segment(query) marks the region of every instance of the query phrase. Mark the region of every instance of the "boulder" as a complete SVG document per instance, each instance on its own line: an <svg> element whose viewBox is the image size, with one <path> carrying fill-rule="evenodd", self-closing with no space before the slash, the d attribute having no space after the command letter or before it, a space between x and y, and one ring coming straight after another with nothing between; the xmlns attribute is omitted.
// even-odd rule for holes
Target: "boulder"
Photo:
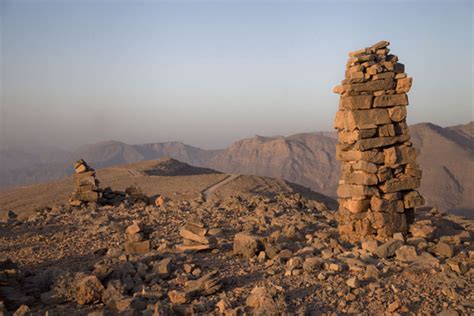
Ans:
<svg viewBox="0 0 474 316"><path fill-rule="evenodd" d="M169 299L172 304L183 304L187 303L189 298L187 294L185 292L176 290L173 290L168 292L168 297Z"/></svg>
<svg viewBox="0 0 474 316"><path fill-rule="evenodd" d="M130 254L135 254L139 255L148 253L150 250L150 242L151 241L147 240L146 241L134 242L129 242L125 243L125 251L129 253Z"/></svg>
<svg viewBox="0 0 474 316"><path fill-rule="evenodd" d="M12 316L28 316L33 315L29 306L25 305L21 305L13 314Z"/></svg>
<svg viewBox="0 0 474 316"><path fill-rule="evenodd" d="M416 249L414 246L404 245L399 248L395 251L396 255L396 259L403 262L412 262L417 260L418 256Z"/></svg>
<svg viewBox="0 0 474 316"><path fill-rule="evenodd" d="M244 256L245 257L250 258L254 257L257 253L262 248L260 241L258 237L253 235L241 232L235 235L234 239L233 250L235 254Z"/></svg>
<svg viewBox="0 0 474 316"><path fill-rule="evenodd" d="M215 293L220 290L222 286L221 281L218 275L217 271L213 271L204 275L196 280L190 280L185 283L185 288L186 292L189 296L202 295L210 295Z"/></svg>
<svg viewBox="0 0 474 316"><path fill-rule="evenodd" d="M275 292L265 287L260 287L256 286L251 292L246 301L246 305L252 309L253 314L260 315L276 315L283 312L283 307L281 301L275 298Z"/></svg>
<svg viewBox="0 0 474 316"><path fill-rule="evenodd" d="M139 233L142 230L139 223L138 222L134 222L132 225L128 226L126 230L126 234L131 235Z"/></svg>
<svg viewBox="0 0 474 316"><path fill-rule="evenodd" d="M353 277L349 278L346 282L346 283L350 288L354 288L354 289L359 287L360 286L359 281L357 277Z"/></svg>
<svg viewBox="0 0 474 316"><path fill-rule="evenodd" d="M165 278L169 277L172 271L172 259L173 258L169 257L161 260L160 261L153 264L153 272L157 274L160 278Z"/></svg>
<svg viewBox="0 0 474 316"><path fill-rule="evenodd" d="M393 257L395 254L397 249L398 249L403 246L403 242L399 240L393 239L386 242L378 247L377 248L374 253L377 257L382 258L386 258Z"/></svg>
<svg viewBox="0 0 474 316"><path fill-rule="evenodd" d="M104 291L104 287L100 281L96 276L87 276L82 278L77 285L76 292L76 300L78 304L82 305L99 302L101 299Z"/></svg>
<svg viewBox="0 0 474 316"><path fill-rule="evenodd" d="M454 256L455 252L455 248L454 246L442 241L439 241L436 246L436 254L441 257L448 258L450 258Z"/></svg>

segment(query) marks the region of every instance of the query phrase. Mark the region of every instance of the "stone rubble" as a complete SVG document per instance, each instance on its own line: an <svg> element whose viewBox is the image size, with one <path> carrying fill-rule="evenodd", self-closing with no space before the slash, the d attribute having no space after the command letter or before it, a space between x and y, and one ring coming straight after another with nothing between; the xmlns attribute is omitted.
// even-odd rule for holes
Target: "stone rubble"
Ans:
<svg viewBox="0 0 474 316"><path fill-rule="evenodd" d="M345 77L341 85L336 87L333 91L341 95L339 107L334 124L339 136L336 157L341 163L341 175L337 192L339 199L339 230L346 238L356 240L361 237L372 236L382 238L387 238L398 232L406 233L414 219L414 208L424 205L424 199L416 189L420 186L421 172L416 162L416 151L411 142L406 120L408 101L407 93L412 86L412 78L406 76L404 65L398 62L398 56L389 53L389 42L381 41L370 47L349 53Z"/></svg>
<svg viewBox="0 0 474 316"><path fill-rule="evenodd" d="M24 221L11 228L11 239L0 236L6 255L21 263L21 269L10 261L0 262L0 303L8 313L30 309L33 314L64 314L74 309L86 315L94 311L100 315L135 314L139 315L170 314L215 314L234 315L247 314L260 315L271 311L275 314L360 314L409 313L434 314L450 311L468 315L474 309L473 282L474 272L472 242L474 223L449 215L419 210L414 224L434 232L425 237L415 237L409 233L385 241L366 239L351 243L343 239L337 230L336 213L297 194L272 196L229 197L219 201L206 201L189 208L190 201L170 201L165 206L146 205L137 200L135 204L84 206L78 207L62 206L40 211L32 222ZM37 247L24 249L16 248L23 231L48 231L49 239L27 239L37 242ZM183 251L178 247L183 240L213 247L205 251ZM144 252L129 251L127 243L149 242ZM0 225L3 234L5 227Z"/></svg>

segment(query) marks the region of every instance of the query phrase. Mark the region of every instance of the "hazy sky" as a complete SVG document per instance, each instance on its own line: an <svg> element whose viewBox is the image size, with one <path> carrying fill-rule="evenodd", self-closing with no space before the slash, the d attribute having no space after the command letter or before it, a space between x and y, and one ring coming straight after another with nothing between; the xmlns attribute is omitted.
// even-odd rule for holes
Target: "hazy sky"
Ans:
<svg viewBox="0 0 474 316"><path fill-rule="evenodd" d="M3 143L20 145L33 144L58 145L70 149L82 144L114 139L130 143L138 143L177 140L207 148L221 148L235 140L256 135L275 135L331 129L339 98L331 89L343 79L347 52L368 46L382 39L390 41L392 53L398 55L408 74L414 78L414 85L410 93L409 124L430 121L443 126L473 121L473 1L165 1L40 1L0 0L1 38L1 81L0 138Z"/></svg>

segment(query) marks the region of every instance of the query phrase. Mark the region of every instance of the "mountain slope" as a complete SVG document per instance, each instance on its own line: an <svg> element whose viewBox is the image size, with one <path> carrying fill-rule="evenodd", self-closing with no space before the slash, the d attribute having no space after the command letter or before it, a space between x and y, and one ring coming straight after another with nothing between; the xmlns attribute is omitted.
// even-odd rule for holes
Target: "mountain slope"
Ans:
<svg viewBox="0 0 474 316"><path fill-rule="evenodd" d="M155 143L136 145L129 145L121 142L113 141L105 142L83 146L73 153L73 157L81 157L98 167L105 167L122 164L130 163L147 160L159 159L165 157L171 157L183 162L195 165L200 165L209 159L213 152L194 147L178 142L173 142Z"/></svg>
<svg viewBox="0 0 474 316"><path fill-rule="evenodd" d="M335 157L335 147L337 140L328 133L306 133L293 135L283 138L256 137L239 141L212 158L207 166L224 172L245 173L284 178L289 181L304 185L314 190L334 197L340 172ZM472 129L474 124L472 123L445 128L429 123L420 123L410 127L413 142L419 153L418 163L423 171L422 186L420 190L426 198L428 205L436 206L461 214L474 214L474 189L473 185L474 171L474 145Z"/></svg>
<svg viewBox="0 0 474 316"><path fill-rule="evenodd" d="M416 124L410 128L413 143L420 153L418 159L418 161L423 171L422 185L421 190L430 205L438 205L444 208L461 210L474 208L474 187L472 179L474 178L474 144L472 136L465 134L457 133L456 129L442 128L433 124Z"/></svg>
<svg viewBox="0 0 474 316"><path fill-rule="evenodd" d="M0 152L0 187L49 181L68 175L72 172L71 163L74 159L83 158L97 168L109 167L116 165L170 157L192 165L209 168L228 173L251 174L281 178L308 187L313 190L334 197L339 175L339 168L335 156L335 147L337 140L334 133L326 132L296 134L286 137L256 137L237 141L224 150L205 150L176 142L156 143L133 145L112 141L83 146L61 162L46 164L36 156L19 152ZM474 152L473 130L474 122L445 128L429 123L420 123L410 127L412 140L419 152L419 162L423 171L423 175L421 191L429 204L445 209L474 214L473 188Z"/></svg>
<svg viewBox="0 0 474 316"><path fill-rule="evenodd" d="M311 188L316 191L333 196L336 189L338 169L335 159L335 148L336 140L326 136L308 133L309 134L299 134L288 137L257 137L239 141L214 156L207 165L214 169L230 173L254 174L282 178Z"/></svg>

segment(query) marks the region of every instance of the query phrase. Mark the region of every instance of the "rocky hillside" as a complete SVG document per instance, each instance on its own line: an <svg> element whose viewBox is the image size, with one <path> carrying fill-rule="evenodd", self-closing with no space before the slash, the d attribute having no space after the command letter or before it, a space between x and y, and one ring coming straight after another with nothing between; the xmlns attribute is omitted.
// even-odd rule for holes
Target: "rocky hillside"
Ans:
<svg viewBox="0 0 474 316"><path fill-rule="evenodd" d="M411 127L412 140L420 153L418 161L421 166L423 173L421 192L426 196L428 203L448 209L454 209L460 214L473 216L474 208L474 159L474 144L473 137L474 123L448 128L442 128L433 124L418 124Z"/></svg>
<svg viewBox="0 0 474 316"><path fill-rule="evenodd" d="M335 159L335 145L336 141L332 138L317 133L296 134L288 137L257 137L236 142L226 149L213 156L207 165L217 170L221 170L230 173L237 173L263 175L281 178L303 185L325 194L333 196L336 190L338 175L338 165Z"/></svg>
<svg viewBox="0 0 474 316"><path fill-rule="evenodd" d="M98 170L100 181L116 189L137 181L145 192L168 191L169 197L157 203L145 195L139 199L129 196L111 205L92 204L74 207L59 202L51 207L36 208L19 214L8 212L0 224L0 315L220 315L272 315L387 314L470 315L474 307L472 235L474 231L473 221L426 208L417 212L417 220L407 235L396 234L392 240L347 242L339 235L335 213L321 202L303 194L291 192L283 181L253 176L242 176L224 185L207 199L195 194L226 176L221 174L210 174L187 176L146 176L143 171L156 168L156 161ZM13 190L38 199L48 194L53 197L66 187L60 182ZM10 202L20 203L21 199L10 196ZM70 195L73 179L68 179Z"/></svg>
<svg viewBox="0 0 474 316"><path fill-rule="evenodd" d="M21 184L44 182L71 174L70 162L81 157L97 167L105 167L144 160L157 159L168 156L193 165L210 168L229 173L251 174L282 178L331 196L335 196L339 168L334 156L336 140L333 133L323 133L319 132L298 134L286 137L257 137L241 140L222 150L205 150L176 142L136 145L129 145L118 142L106 142L82 147L61 162L46 164L34 155L29 155L27 160L22 156L17 158L10 152L0 152L0 161L24 161L20 166L2 163L0 173L0 188ZM419 162L424 172L421 190L430 205L436 205L465 215L473 214L474 204L473 198L474 194L473 187L473 151L474 145L473 136L474 122L445 128L429 123L416 124L411 127L412 140L420 152Z"/></svg>

